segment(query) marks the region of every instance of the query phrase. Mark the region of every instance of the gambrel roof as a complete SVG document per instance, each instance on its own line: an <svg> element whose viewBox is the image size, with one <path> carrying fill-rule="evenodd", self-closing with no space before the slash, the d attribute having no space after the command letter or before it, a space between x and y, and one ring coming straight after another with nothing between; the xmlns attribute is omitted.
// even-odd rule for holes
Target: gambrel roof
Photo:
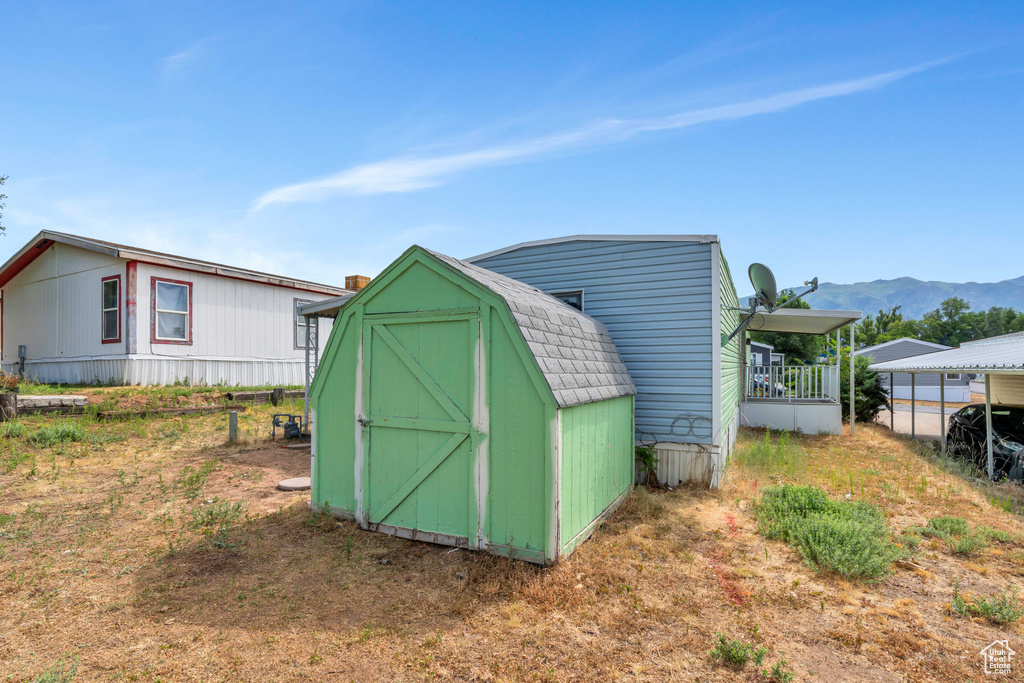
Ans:
<svg viewBox="0 0 1024 683"><path fill-rule="evenodd" d="M423 251L502 298L507 304L560 407L568 407L628 395L635 395L636 389L625 365L606 327L591 317L536 288L480 267L427 249Z"/></svg>

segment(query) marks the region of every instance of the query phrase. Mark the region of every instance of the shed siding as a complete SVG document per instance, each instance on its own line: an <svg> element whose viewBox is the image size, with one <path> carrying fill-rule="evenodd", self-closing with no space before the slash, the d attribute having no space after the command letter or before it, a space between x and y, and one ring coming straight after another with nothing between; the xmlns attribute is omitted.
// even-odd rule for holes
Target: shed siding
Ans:
<svg viewBox="0 0 1024 683"><path fill-rule="evenodd" d="M720 431L724 436L717 435L719 443L730 441L736 434L728 429L738 412L741 388L740 335L736 335L726 346L721 349L721 408ZM720 272L720 336L728 335L739 325L738 298L726 259L722 254ZM713 343L720 343L720 339L713 339ZM725 443L731 449L731 443Z"/></svg>
<svg viewBox="0 0 1024 683"><path fill-rule="evenodd" d="M1018 375L998 374L992 373L990 382L991 384L992 402L999 403L1024 406L1024 376Z"/></svg>
<svg viewBox="0 0 1024 683"><path fill-rule="evenodd" d="M473 410L488 410L486 441L486 479L475 484L483 498L484 534L491 552L543 563L551 558L547 551L552 540L553 494L551 425L555 417L555 403L537 368L529 369L525 362L535 363L506 304L474 282L441 268L443 272L416 260L402 270L384 274L367 288L366 294L346 305L328 342L311 393L311 404L316 413L317 451L313 467L312 499L315 506L328 505L336 515L353 517L357 514L357 487L355 469L360 441L356 423L358 379L360 371L359 343L364 315L467 309L479 309L484 337L484 364L487 374L487 400ZM361 381L376 382L376 378L367 373ZM374 494L364 489L364 502ZM467 476L464 486L474 488ZM452 488L453 497L463 493Z"/></svg>
<svg viewBox="0 0 1024 683"><path fill-rule="evenodd" d="M541 551L546 550L550 528L546 521L551 518L551 492L553 484L548 459L537 455L551 452L549 421L554 410L546 410L543 396L539 394L524 365L500 313L490 308L490 353L487 360L489 396L489 431L487 441L489 451L486 532L491 544Z"/></svg>
<svg viewBox="0 0 1024 683"><path fill-rule="evenodd" d="M633 408L633 397L627 396L567 408L561 410L561 440L562 444L560 541L562 553L569 553L580 540L578 536L632 485L634 475L633 454L633 435L630 418Z"/></svg>
<svg viewBox="0 0 1024 683"><path fill-rule="evenodd" d="M317 449L313 462L313 484L311 494L313 504L318 507L326 505L344 516L354 516L356 508L354 472L356 396L359 345L361 334L361 322L354 317L343 317L330 340L330 354L324 356L324 365L318 371L327 371L330 375L329 389L311 395L311 405L316 415L315 425Z"/></svg>
<svg viewBox="0 0 1024 683"><path fill-rule="evenodd" d="M712 384L714 380L712 292L712 243L678 242L578 241L526 247L477 261L479 265L549 292L584 289L584 312L605 323L637 387L635 415L637 431L661 441L711 442L713 434L707 433L694 438L672 435L672 423L679 416L695 416L713 420Z"/></svg>

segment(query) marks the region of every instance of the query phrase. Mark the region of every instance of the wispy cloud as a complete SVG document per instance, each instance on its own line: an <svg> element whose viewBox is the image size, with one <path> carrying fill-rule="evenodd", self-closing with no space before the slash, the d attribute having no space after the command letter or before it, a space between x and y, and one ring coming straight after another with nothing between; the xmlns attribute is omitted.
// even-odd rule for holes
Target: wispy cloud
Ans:
<svg viewBox="0 0 1024 683"><path fill-rule="evenodd" d="M423 157L403 157L357 166L327 177L274 189L260 196L253 207L258 211L272 204L321 201L336 196L411 192L439 185L457 173L481 167L524 162L548 154L621 142L643 134L680 129L716 121L737 120L757 115L779 112L812 102L874 90L954 59L954 57L865 77L785 92L761 98L652 118L608 119L582 127L514 143L492 146L464 153Z"/></svg>
<svg viewBox="0 0 1024 683"><path fill-rule="evenodd" d="M170 80L180 76L187 70L197 64L208 56L211 39L204 39L188 46L183 50L177 53L163 58L157 62L164 80Z"/></svg>

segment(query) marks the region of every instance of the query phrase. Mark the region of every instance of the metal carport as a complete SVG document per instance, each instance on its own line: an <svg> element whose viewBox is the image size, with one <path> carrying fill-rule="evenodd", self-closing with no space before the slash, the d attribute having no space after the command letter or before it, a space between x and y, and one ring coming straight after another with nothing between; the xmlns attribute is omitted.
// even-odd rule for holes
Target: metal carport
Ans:
<svg viewBox="0 0 1024 683"><path fill-rule="evenodd" d="M904 372L912 375L926 373L940 373L940 395L944 388L945 373L973 373L985 375L985 395L988 474L991 479L994 474L994 464L992 438L992 377L1006 378L1007 393L1011 394L1024 384L1024 332L1010 334L964 343L958 348L870 365L870 369L880 372ZM946 449L945 402L940 401L940 423L942 427L942 452ZM912 384L912 416L914 407L913 382Z"/></svg>

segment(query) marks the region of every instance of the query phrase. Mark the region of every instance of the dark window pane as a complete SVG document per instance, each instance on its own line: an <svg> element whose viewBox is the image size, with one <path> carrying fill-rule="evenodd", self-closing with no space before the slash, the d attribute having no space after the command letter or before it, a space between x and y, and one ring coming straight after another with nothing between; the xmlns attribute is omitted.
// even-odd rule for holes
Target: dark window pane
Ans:
<svg viewBox="0 0 1024 683"><path fill-rule="evenodd" d="M118 310L112 310L103 312L103 340L118 339Z"/></svg>
<svg viewBox="0 0 1024 683"><path fill-rule="evenodd" d="M188 311L188 305L187 286L181 285L157 282L157 308L163 310L180 311L184 313Z"/></svg>
<svg viewBox="0 0 1024 683"><path fill-rule="evenodd" d="M555 293L551 295L578 310L583 311L583 295L582 291L573 292Z"/></svg>
<svg viewBox="0 0 1024 683"><path fill-rule="evenodd" d="M109 309L116 308L118 305L118 280L109 280L104 282L103 283L103 309Z"/></svg>
<svg viewBox="0 0 1024 683"><path fill-rule="evenodd" d="M158 313L157 337L166 339L187 340L187 316L183 314L173 313Z"/></svg>

